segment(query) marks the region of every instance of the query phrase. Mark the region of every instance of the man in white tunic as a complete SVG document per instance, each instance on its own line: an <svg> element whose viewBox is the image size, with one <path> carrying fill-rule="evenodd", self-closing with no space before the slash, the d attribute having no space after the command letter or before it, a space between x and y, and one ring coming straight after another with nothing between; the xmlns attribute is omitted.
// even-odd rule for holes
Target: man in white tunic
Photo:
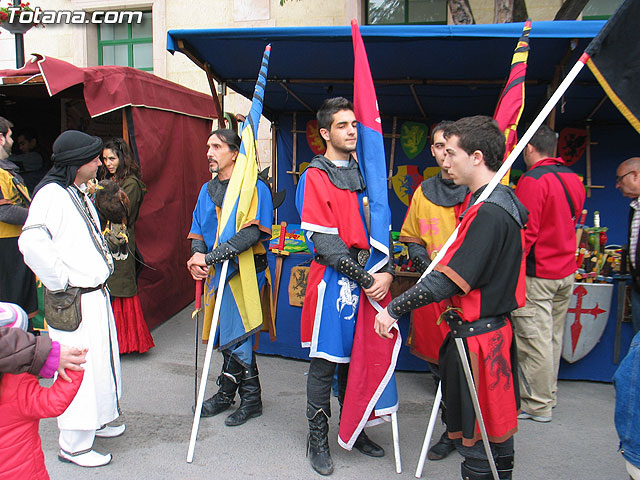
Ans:
<svg viewBox="0 0 640 480"><path fill-rule="evenodd" d="M102 455L92 449L95 436L112 437L122 435L125 425L113 426L106 425L119 416L119 400L121 392L120 362L117 335L108 291L104 285L113 270L113 262L107 246L101 234L98 215L91 201L85 194L86 182L95 178L103 146L102 139L77 131L69 130L61 134L53 144L52 168L38 185L18 244L26 263L40 279L48 290L56 292L65 290L69 287L82 287L92 291L82 294L81 308L82 320L76 331L63 331L50 328L48 333L52 339L64 344L87 350L84 379L77 395L69 407L58 419L60 452L58 460L88 467L107 465L111 460L111 454Z"/></svg>

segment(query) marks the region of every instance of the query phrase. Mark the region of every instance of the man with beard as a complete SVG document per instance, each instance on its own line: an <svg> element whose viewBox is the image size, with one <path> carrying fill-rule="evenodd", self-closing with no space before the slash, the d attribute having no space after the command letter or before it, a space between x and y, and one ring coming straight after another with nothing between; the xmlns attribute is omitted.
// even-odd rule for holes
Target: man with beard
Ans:
<svg viewBox="0 0 640 480"><path fill-rule="evenodd" d="M224 201L235 201L225 196L241 146L241 139L233 130L221 129L211 132L207 142L207 158L210 172L218 175L202 186L193 215L192 226L188 236L192 243L192 255L186 265L194 280L207 280L205 292L205 318L204 333L205 339L211 326L215 291L222 264L225 260L229 260L229 270L222 295L218 329L209 340L217 343L223 357L222 370L217 382L219 391L203 402L201 417L208 417L216 415L228 409L234 402L235 393L239 394L241 402L237 410L226 418L225 426L238 426L262 414L261 388L255 353L253 349L255 337L264 328L274 333L273 319L270 311L271 297L271 283L264 243L270 239L273 220L273 202L269 186L258 176L249 212L250 220L239 228L229 240L222 243L218 242L223 227L219 224ZM253 328L247 328L247 310L238 306L243 281L238 256L248 250L253 254L262 311L262 322Z"/></svg>
<svg viewBox="0 0 640 480"><path fill-rule="evenodd" d="M117 335L108 291L105 287L106 280L113 271L113 261L101 232L98 214L86 192L86 183L97 175L103 144L101 139L78 131L70 130L62 133L54 142L52 159L53 167L36 187L33 201L18 244L26 262L50 292L64 292L70 287L81 287L81 322L74 331L65 331L50 327L49 334L52 339L61 343L87 350L84 379L75 399L58 419L60 451L58 457L61 462L73 463L83 467L96 467L108 464L112 458L111 454L102 455L92 449L95 437L115 437L124 433L125 425L115 426L106 425L120 415L119 400L121 393L120 362Z"/></svg>

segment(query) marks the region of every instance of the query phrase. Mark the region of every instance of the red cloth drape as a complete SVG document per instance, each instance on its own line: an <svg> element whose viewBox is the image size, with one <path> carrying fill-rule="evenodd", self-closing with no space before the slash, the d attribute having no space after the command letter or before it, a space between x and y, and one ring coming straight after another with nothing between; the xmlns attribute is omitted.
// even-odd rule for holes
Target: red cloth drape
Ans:
<svg viewBox="0 0 640 480"><path fill-rule="evenodd" d="M193 301L194 282L186 269L186 262L190 255L190 242L186 239L191 225L192 214L200 187L211 178L206 161L206 142L211 129L211 122L198 118L148 108L132 108L135 142L141 163L142 177L148 190L141 207L139 218L136 224L136 242L146 264L153 268L143 268L139 278L138 289L141 303L147 324L151 327L158 325Z"/></svg>

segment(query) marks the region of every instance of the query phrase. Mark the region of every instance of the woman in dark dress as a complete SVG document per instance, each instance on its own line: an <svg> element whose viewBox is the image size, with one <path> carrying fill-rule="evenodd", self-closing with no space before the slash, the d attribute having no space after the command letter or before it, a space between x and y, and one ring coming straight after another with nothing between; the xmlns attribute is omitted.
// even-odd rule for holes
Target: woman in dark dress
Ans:
<svg viewBox="0 0 640 480"><path fill-rule="evenodd" d="M102 156L102 160L107 173L104 177L116 182L129 198L129 209L127 221L128 237L128 256L121 260L114 259L115 269L107 283L111 294L111 299L118 335L120 353L138 352L142 353L153 347L154 343L143 315L138 295L137 286L135 256L136 249L135 232L135 225L144 196L146 192L146 187L140 179L140 169L129 148L122 138L115 138L105 143Z"/></svg>

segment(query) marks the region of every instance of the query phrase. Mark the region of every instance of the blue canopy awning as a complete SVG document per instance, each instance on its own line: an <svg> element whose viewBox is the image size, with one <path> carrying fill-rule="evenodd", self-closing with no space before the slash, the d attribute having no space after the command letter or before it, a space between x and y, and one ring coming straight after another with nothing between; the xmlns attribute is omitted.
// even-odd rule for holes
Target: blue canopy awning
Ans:
<svg viewBox="0 0 640 480"><path fill-rule="evenodd" d="M471 114L492 115L509 72L512 54L523 27L522 23L511 24L424 26L362 26L361 30L367 50L382 116L396 115L403 118L452 119ZM207 63L215 78L246 97L251 97L264 45L272 43L268 83L265 95L265 115L273 119L283 112L315 111L326 97L340 95L352 97L353 53L350 26L328 27L174 30L168 31L167 50L184 52L202 67ZM531 30L524 121L531 120L544 103L558 66L565 72L575 63L590 41L602 28L604 21L554 21L533 23ZM591 74L585 69L567 93L557 112L559 124L582 122L606 96ZM607 99L594 117L595 122L625 123L624 119Z"/></svg>

